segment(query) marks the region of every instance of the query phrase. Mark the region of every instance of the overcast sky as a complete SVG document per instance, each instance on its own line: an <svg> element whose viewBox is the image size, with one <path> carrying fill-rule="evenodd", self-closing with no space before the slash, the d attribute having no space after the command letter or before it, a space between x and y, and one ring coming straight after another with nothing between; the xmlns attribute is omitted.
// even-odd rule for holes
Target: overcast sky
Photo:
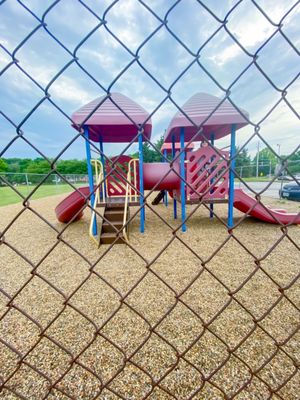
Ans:
<svg viewBox="0 0 300 400"><path fill-rule="evenodd" d="M287 87L286 100L300 113L299 77L300 26L299 22L300 4L282 19L295 2L291 0L258 0L257 4L268 14L270 21L260 12L250 0L244 0L228 15L226 27L247 51L249 56L239 47L222 26L221 22L227 13L237 2L233 0L208 0L202 1L218 18L214 18L197 0L181 0L167 15L167 25L169 30L175 33L183 44L175 40L165 26L158 30L148 42L139 49L144 40L161 25L160 21L136 0L121 0L115 3L105 15L106 27L122 41L133 54L138 53L140 66L133 57L103 26L97 27L103 14L112 0L61 0L44 15L45 26L41 26L39 20L54 0L5 0L0 7L0 70L6 68L12 62L12 52L18 63L41 87L32 82L15 64L11 64L0 77L0 94L1 110L18 125L26 118L22 127L25 137L49 157L55 157L74 136L75 132L66 116L56 109L47 99L41 103L33 114L27 119L28 114L44 98L44 90L55 76L66 66L65 70L50 86L48 91L53 102L69 116L81 106L105 93L101 86L114 92L121 92L136 101L151 113L164 98L171 86L172 98L180 105L197 92L205 92L221 97L225 94L194 60L200 47L205 44L200 53L199 62L223 88L227 89L252 61L252 55L258 51L257 67L253 64L231 88L231 99L240 107L248 111L253 124L261 122L269 111L281 98L281 91ZM282 155L291 152L298 146L300 134L298 118L282 100L275 109L260 125L260 133L277 152L280 143ZM177 109L168 100L152 117L153 128L152 139L157 140L167 127ZM3 156L8 157L37 157L38 153L19 138ZM16 129L0 115L0 152L16 134ZM143 0L163 20L169 8L174 4L175 0ZM65 159L85 157L83 140L79 139L61 156ZM248 126L237 132L237 144L242 145L253 133L253 126ZM117 154L124 146L108 145L107 154ZM294 44L292 48L280 33L274 34L281 19L283 34ZM253 156L257 145L256 138L247 147ZM21 41L35 29L35 33L20 47ZM258 67L268 76L278 90L263 76ZM175 79L190 65L190 67L174 85ZM121 75L117 75L133 61L132 65ZM159 83L155 82L143 69L150 72ZM94 15L84 7L83 2L94 11ZM228 140L221 140L220 147L227 145ZM87 40L78 47L81 41L92 32ZM76 48L77 65L72 56ZM219 29L209 42L204 43ZM267 40L267 44L263 49L259 49ZM87 75L85 71L92 75L94 80ZM57 42L55 38L63 44L65 48ZM33 16L25 7L32 11Z"/></svg>

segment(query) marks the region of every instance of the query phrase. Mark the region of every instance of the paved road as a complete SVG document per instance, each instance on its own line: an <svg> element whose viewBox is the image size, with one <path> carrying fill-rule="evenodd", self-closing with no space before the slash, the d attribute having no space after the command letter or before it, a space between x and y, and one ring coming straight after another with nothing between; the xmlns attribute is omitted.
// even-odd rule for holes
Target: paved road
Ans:
<svg viewBox="0 0 300 400"><path fill-rule="evenodd" d="M275 198L279 198L279 190L281 186L281 181L274 181L262 195L271 197ZM265 189L266 187L269 183L267 182L248 182L249 187L255 191L255 192L259 192ZM243 183L239 182L235 183L235 188L241 188L245 190L247 192L249 192L249 190ZM287 184L289 182L283 181L283 185Z"/></svg>

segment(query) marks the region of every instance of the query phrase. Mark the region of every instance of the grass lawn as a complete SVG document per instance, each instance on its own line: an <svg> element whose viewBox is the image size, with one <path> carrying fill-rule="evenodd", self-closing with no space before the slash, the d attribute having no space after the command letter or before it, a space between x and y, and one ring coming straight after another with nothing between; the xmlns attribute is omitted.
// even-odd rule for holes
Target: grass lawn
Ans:
<svg viewBox="0 0 300 400"><path fill-rule="evenodd" d="M272 178L264 177L257 177L259 178L253 177L246 177L244 178L243 176L242 180L244 180L246 182L267 182L271 181ZM236 182L240 182L240 179L236 178L235 179ZM276 183L276 180L275 181Z"/></svg>
<svg viewBox="0 0 300 400"><path fill-rule="evenodd" d="M30 199L37 199L50 196L66 193L73 191L72 186L65 184L61 184L57 185L43 185L37 189L37 190ZM6 205L18 203L23 201L23 198L14 191L14 190L9 187L0 187L0 206L4 206ZM34 190L35 186L31 186L29 187L20 185L16 187L16 190L24 196L28 196L31 191ZM86 184L79 184L73 185L77 187L86 186Z"/></svg>

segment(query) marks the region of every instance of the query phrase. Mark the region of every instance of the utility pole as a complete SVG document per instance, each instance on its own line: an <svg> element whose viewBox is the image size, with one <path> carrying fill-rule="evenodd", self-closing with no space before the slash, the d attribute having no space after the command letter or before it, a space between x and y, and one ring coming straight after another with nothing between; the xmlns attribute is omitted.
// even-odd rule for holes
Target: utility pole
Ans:
<svg viewBox="0 0 300 400"><path fill-rule="evenodd" d="M257 153L256 168L256 176L258 179L259 165L259 155L260 147L260 143L258 140L257 145Z"/></svg>
<svg viewBox="0 0 300 400"><path fill-rule="evenodd" d="M281 145L279 144L277 144L278 150L278 158L279 156L278 164L280 163L281 165L281 158L280 160L281 150ZM282 197L282 191L283 185L283 181L281 178L280 190L279 192L280 196L279 194L280 200ZM285 173L285 170L282 170L282 164L280 170L281 171L281 175Z"/></svg>

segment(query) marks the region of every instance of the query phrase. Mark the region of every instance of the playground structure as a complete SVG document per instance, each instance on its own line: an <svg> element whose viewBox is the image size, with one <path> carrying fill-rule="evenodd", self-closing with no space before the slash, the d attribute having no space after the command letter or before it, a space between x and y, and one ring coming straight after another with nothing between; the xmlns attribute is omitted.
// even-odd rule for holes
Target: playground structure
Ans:
<svg viewBox="0 0 300 400"><path fill-rule="evenodd" d="M66 223L80 219L87 200L90 200L91 215L90 226L90 236L97 244L126 243L129 239L130 207L139 206L140 224L140 232L143 233L145 228L145 191L160 191L153 204L158 204L163 197L166 206L168 204L167 193L173 198L173 216L177 220L177 202L181 204L181 230L186 231L186 204L208 203L210 208L210 218L214 217L214 203L228 203L228 218L227 223L229 231L233 226L233 207L264 222L283 224L300 223L299 215L287 213L283 210L274 210L264 206L242 191L234 188L236 131L248 124L248 113L243 110L238 111L232 104L209 94L199 93L191 97L173 117L165 134L162 149L162 163L143 163L143 141L150 140L152 127L150 116L144 109L127 97L118 93L113 93L108 97L98 98L76 111L72 117L74 129L83 129L86 142L86 155L88 168L89 188L80 188L65 199L55 208L58 221ZM103 143L133 143L138 142L138 160L125 155L108 158L103 151ZM230 134L230 152L215 147L215 141ZM91 159L91 144L99 155L101 159ZM194 151L194 142L201 142L202 146ZM104 208L103 216L96 208ZM102 221L101 226L97 225L97 219ZM99 149L93 144L99 142ZM94 180L93 167L95 172Z"/></svg>

